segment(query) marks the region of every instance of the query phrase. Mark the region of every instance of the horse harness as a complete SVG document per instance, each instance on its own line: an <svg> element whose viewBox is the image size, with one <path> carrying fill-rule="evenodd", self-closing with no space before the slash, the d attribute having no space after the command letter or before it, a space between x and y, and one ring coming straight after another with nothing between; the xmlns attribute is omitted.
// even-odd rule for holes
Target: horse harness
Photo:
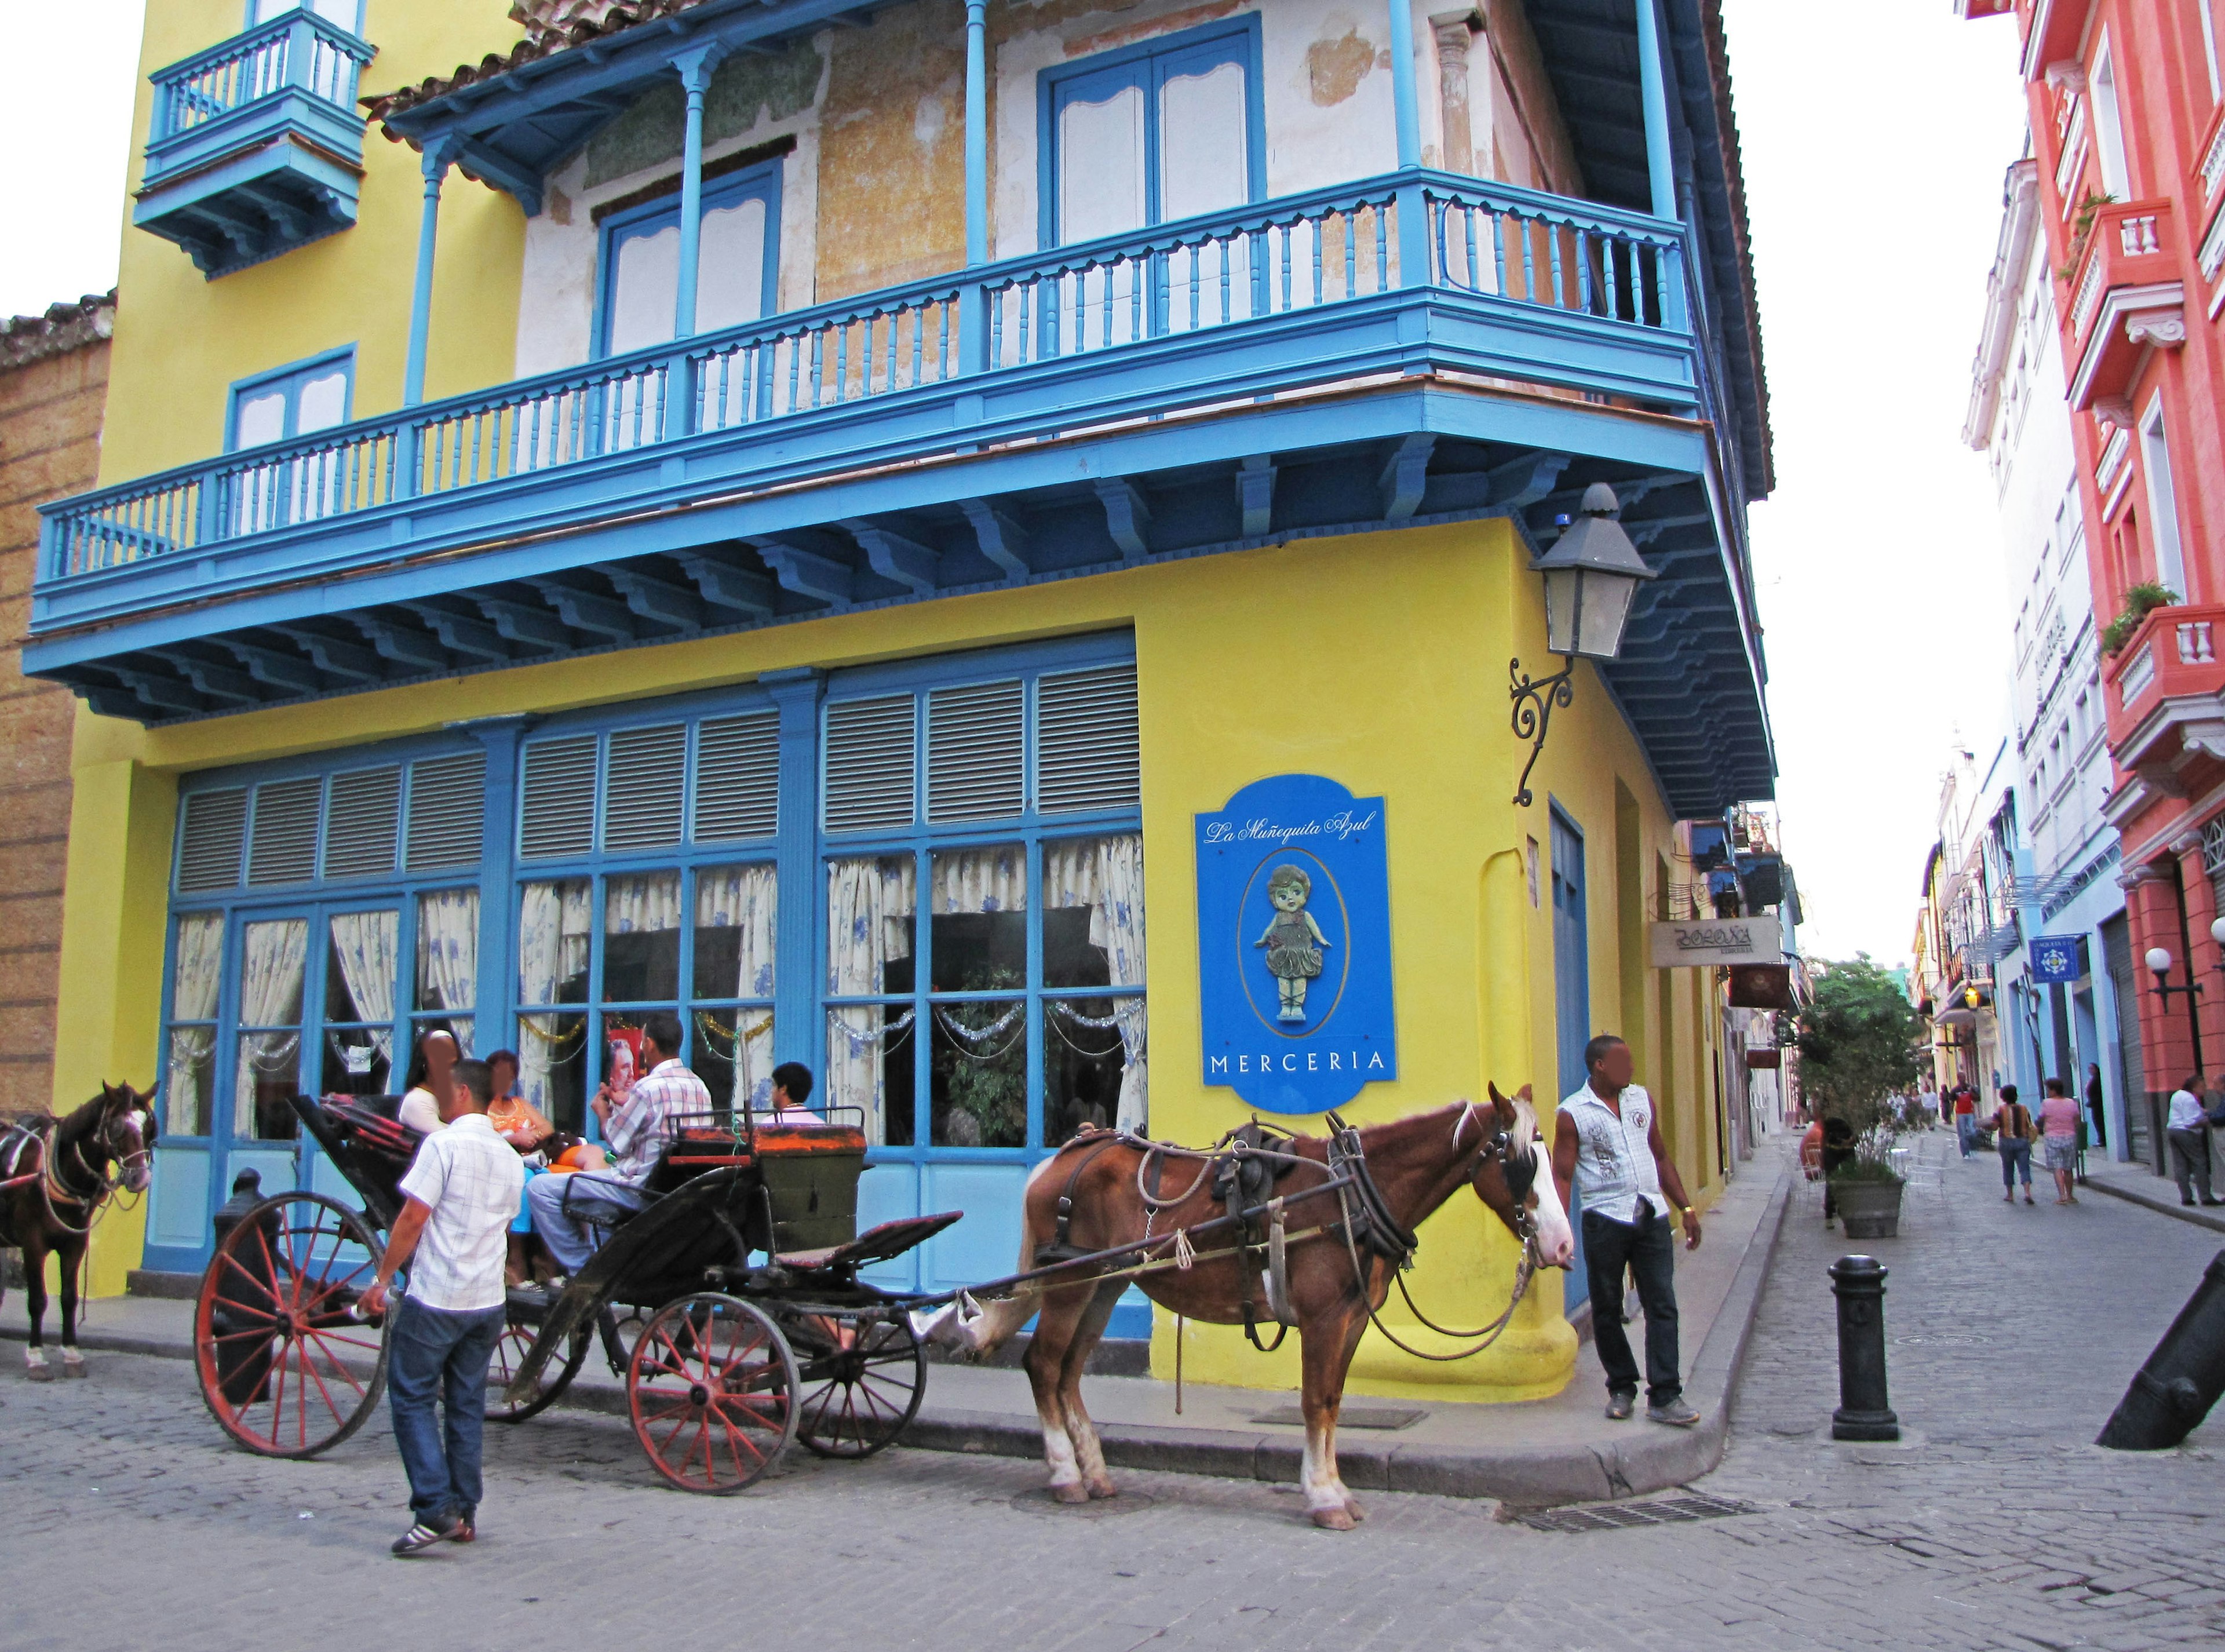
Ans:
<svg viewBox="0 0 2225 1652"><path fill-rule="evenodd" d="M0 1134L0 1193L10 1193L36 1180L44 1201L48 1219L53 1227L73 1235L88 1234L102 1205L115 1187L108 1177L86 1161L81 1140L69 1142L69 1154L93 1185L89 1192L72 1186L61 1153L55 1149L58 1121L49 1115L29 1123L16 1123ZM0 1209L0 1243L14 1242L6 1223L4 1209ZM83 1218L74 1223L62 1217L60 1206L72 1206ZM24 1168L35 1150L38 1158L28 1171Z"/></svg>

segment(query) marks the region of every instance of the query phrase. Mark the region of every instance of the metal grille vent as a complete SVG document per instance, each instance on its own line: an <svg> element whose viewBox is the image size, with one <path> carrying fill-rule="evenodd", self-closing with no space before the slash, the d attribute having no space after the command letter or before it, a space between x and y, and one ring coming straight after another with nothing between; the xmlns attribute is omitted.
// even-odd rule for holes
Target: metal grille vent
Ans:
<svg viewBox="0 0 2225 1652"><path fill-rule="evenodd" d="M398 767L339 773L332 778L324 855L324 876L328 878L384 876L395 870L400 818L401 771Z"/></svg>
<svg viewBox="0 0 2225 1652"><path fill-rule="evenodd" d="M183 802L177 884L181 892L231 889L240 884L246 820L246 791L242 788L188 794Z"/></svg>
<svg viewBox="0 0 2225 1652"><path fill-rule="evenodd" d="M928 814L932 821L957 821L1015 816L1023 812L1024 790L1024 700L1021 683L1016 680L932 692L929 699Z"/></svg>
<svg viewBox="0 0 2225 1652"><path fill-rule="evenodd" d="M248 883L251 887L311 881L315 875L324 780L320 776L261 785L256 790L250 841Z"/></svg>
<svg viewBox="0 0 2225 1652"><path fill-rule="evenodd" d="M1133 807L1140 800L1140 768L1136 670L1132 664L1043 678L1037 683L1036 799L1038 809L1045 813Z"/></svg>
<svg viewBox="0 0 2225 1652"><path fill-rule="evenodd" d="M836 704L827 708L824 826L830 832L908 826L915 821L915 697L907 695Z"/></svg>
<svg viewBox="0 0 2225 1652"><path fill-rule="evenodd" d="M677 846L681 838L686 771L687 733L685 724L615 731L611 735L604 808L604 848L612 851Z"/></svg>
<svg viewBox="0 0 2225 1652"><path fill-rule="evenodd" d="M595 812L598 737L588 735L533 744L525 748L522 804L521 857L528 858L584 856L593 850Z"/></svg>
<svg viewBox="0 0 2225 1652"><path fill-rule="evenodd" d="M1758 1512L1756 1504L1742 1501L1695 1494L1650 1501L1531 1510L1517 1516L1520 1522L1539 1530L1560 1533L1579 1533L1689 1522Z"/></svg>
<svg viewBox="0 0 2225 1652"><path fill-rule="evenodd" d="M770 837L777 832L778 820L778 712L768 712L705 721L700 727L693 831L698 842Z"/></svg>
<svg viewBox="0 0 2225 1652"><path fill-rule="evenodd" d="M478 865L482 855L485 784L485 755L481 751L418 761L410 766L409 813L404 864L411 872Z"/></svg>

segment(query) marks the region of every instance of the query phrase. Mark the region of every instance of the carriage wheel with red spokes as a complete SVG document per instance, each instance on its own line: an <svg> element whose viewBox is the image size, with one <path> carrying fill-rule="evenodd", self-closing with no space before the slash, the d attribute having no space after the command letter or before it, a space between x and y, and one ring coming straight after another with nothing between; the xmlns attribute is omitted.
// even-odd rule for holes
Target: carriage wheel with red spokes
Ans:
<svg viewBox="0 0 2225 1652"><path fill-rule="evenodd" d="M490 1361L484 1414L486 1420L508 1423L520 1423L541 1413L567 1389L583 1364L591 1345L590 1332L585 1326L573 1332L567 1349L560 1356L554 1353L542 1370L531 1396L514 1404L506 1398L507 1388L537 1339L539 1326L514 1317L508 1319Z"/></svg>
<svg viewBox="0 0 2225 1652"><path fill-rule="evenodd" d="M309 1458L348 1439L367 1420L383 1393L388 1362L384 1328L357 1319L354 1304L375 1276L380 1242L359 1213L324 1195L297 1191L276 1196L253 1206L217 1245L197 1301L194 1326L195 1362L201 1393L213 1416L236 1441L259 1455Z"/></svg>
<svg viewBox="0 0 2225 1652"><path fill-rule="evenodd" d="M902 1313L870 1309L853 1312L800 1311L783 1313L780 1320L796 1355L801 1372L798 1438L807 1449L824 1458L859 1459L872 1454L894 1441L914 1418L923 1399L927 1377L925 1349Z"/></svg>
<svg viewBox="0 0 2225 1652"><path fill-rule="evenodd" d="M779 1327L758 1308L736 1296L700 1292L665 1305L650 1320L632 1351L626 1376L630 1412L637 1435L654 1466L669 1482L687 1491L730 1496L752 1484L778 1461L796 1435L798 1377L795 1357Z"/></svg>

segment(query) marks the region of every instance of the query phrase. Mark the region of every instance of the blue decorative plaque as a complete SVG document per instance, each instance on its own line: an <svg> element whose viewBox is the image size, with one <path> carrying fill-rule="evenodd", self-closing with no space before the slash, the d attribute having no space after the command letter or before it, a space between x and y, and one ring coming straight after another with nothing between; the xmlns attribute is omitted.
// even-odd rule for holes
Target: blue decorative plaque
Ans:
<svg viewBox="0 0 2225 1652"><path fill-rule="evenodd" d="M1223 810L1196 815L1203 1076L1207 1085L1231 1087L1252 1107L1283 1113L1320 1113L1350 1101L1366 1084L1398 1076L1383 799L1354 797L1339 783L1318 775L1290 775L1260 780L1236 793Z"/></svg>
<svg viewBox="0 0 2225 1652"><path fill-rule="evenodd" d="M2070 983L2081 979L2088 973L2086 939L2083 935L2035 937L2031 945L2032 972L2038 981L2051 983Z"/></svg>

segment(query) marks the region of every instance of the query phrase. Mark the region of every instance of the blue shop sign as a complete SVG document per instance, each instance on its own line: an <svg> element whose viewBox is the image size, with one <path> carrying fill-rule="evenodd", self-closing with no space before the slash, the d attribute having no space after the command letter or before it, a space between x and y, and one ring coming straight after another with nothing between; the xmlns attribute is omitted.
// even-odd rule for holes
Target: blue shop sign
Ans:
<svg viewBox="0 0 2225 1652"><path fill-rule="evenodd" d="M2082 935L2066 936L2044 936L2034 939L2030 946L2032 975L2040 982L2063 984L2076 982L2088 974L2087 938Z"/></svg>
<svg viewBox="0 0 2225 1652"><path fill-rule="evenodd" d="M1336 782L1318 775L1290 775L1260 780L1238 792L1223 809L1195 816L1204 1083L1230 1088L1252 1107L1281 1113L1321 1113L1350 1101L1365 1085L1397 1077L1384 799L1355 797Z"/></svg>

